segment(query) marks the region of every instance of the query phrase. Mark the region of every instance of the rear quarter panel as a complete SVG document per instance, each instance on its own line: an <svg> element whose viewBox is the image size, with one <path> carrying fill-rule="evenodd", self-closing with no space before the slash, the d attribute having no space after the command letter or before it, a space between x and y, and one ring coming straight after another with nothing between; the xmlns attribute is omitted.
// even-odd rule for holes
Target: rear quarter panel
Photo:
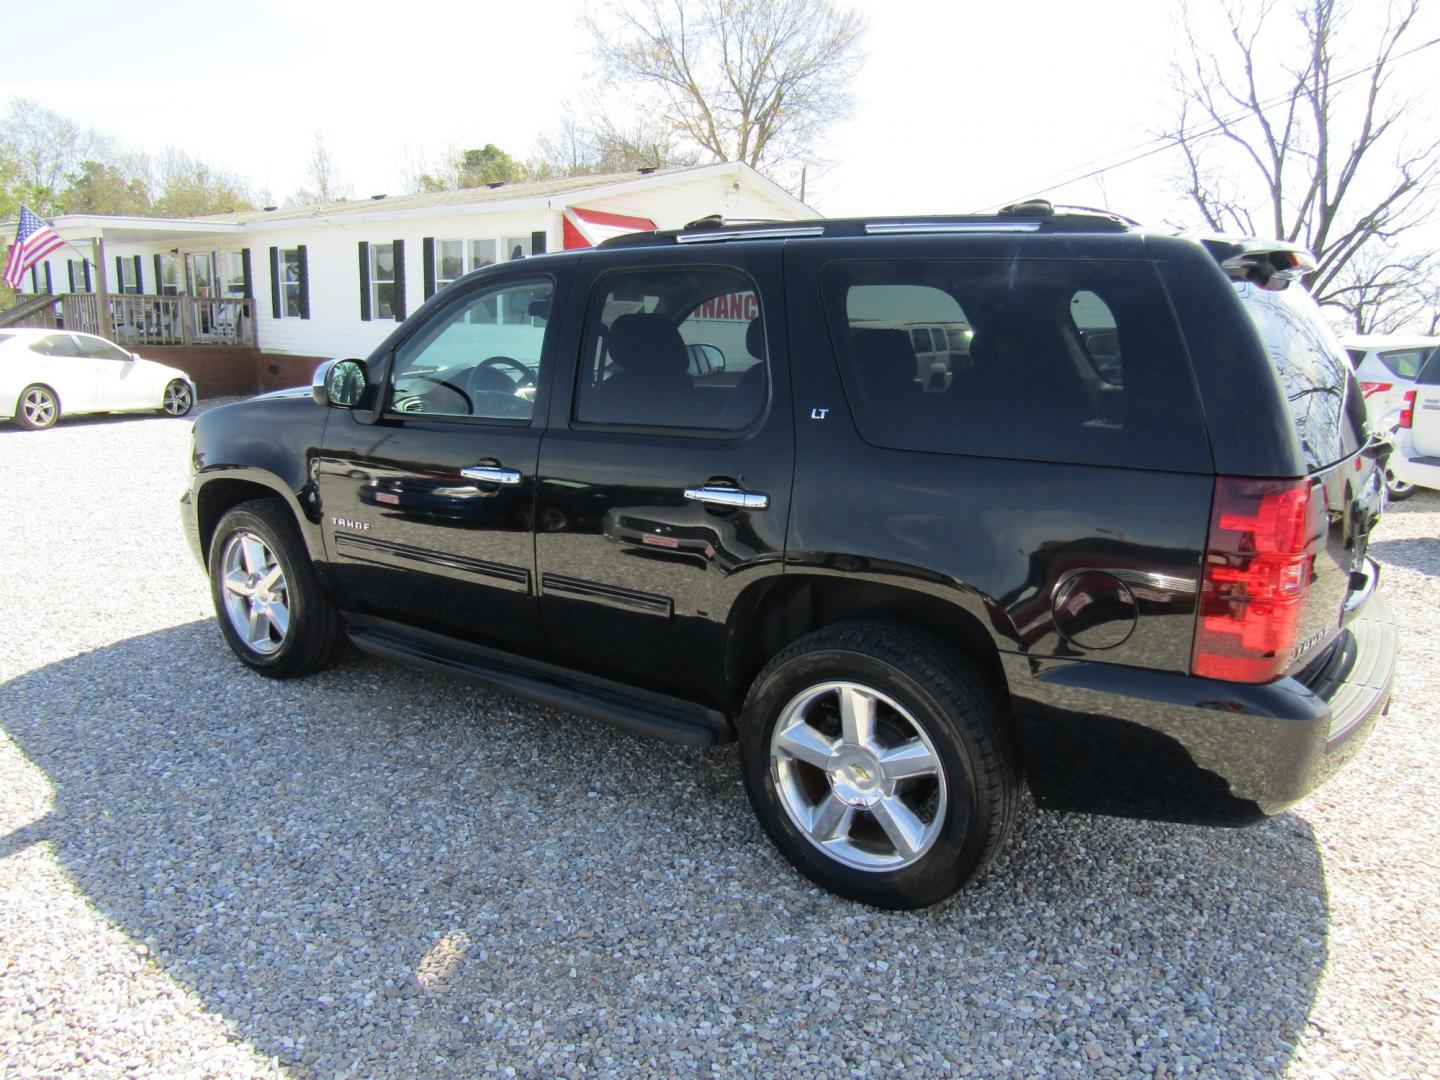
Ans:
<svg viewBox="0 0 1440 1080"><path fill-rule="evenodd" d="M1188 670L1198 581L1214 481L1207 475L884 449L864 442L851 416L828 333L815 271L826 254L791 256L787 250L787 298L790 305L797 462L785 572L843 576L905 588L953 603L981 621L999 651L1039 658L1076 657L1176 671ZM1050 614L1058 584L1079 570L1104 570L1129 585L1139 608L1135 628L1125 641L1106 650L1080 649L1060 635Z"/></svg>

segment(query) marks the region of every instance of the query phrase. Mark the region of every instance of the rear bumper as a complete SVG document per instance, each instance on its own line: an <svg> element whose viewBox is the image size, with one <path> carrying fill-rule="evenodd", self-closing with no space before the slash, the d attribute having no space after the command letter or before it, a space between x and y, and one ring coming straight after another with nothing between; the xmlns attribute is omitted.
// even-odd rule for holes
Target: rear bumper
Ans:
<svg viewBox="0 0 1440 1080"><path fill-rule="evenodd" d="M1206 824L1245 824L1285 809L1329 778L1355 754L1388 706L1398 644L1393 617L1378 591L1355 614L1309 685L1289 676L1265 685L1246 685L1084 661L1049 662L1036 668L1025 657L1006 657L1013 706L1028 781L1041 807Z"/></svg>
<svg viewBox="0 0 1440 1080"><path fill-rule="evenodd" d="M1387 464L1394 477L1402 482L1440 490L1440 457L1428 456L1412 456L1407 447L1400 446L1391 454Z"/></svg>

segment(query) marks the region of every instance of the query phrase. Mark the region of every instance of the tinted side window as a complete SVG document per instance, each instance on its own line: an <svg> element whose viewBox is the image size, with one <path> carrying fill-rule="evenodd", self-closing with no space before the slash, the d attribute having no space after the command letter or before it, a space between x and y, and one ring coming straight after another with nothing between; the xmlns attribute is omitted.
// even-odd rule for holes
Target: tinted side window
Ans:
<svg viewBox="0 0 1440 1080"><path fill-rule="evenodd" d="M826 306L846 393L862 437L873 444L898 449L1202 472L1211 469L1208 440L1187 359L1158 277L1148 263L1018 259L833 262L821 272ZM917 322L940 324L967 348L948 352L949 372L919 371L906 327Z"/></svg>
<svg viewBox="0 0 1440 1080"><path fill-rule="evenodd" d="M31 351L44 355L60 357L75 357L81 355L74 338L68 334L54 334L42 338L31 347Z"/></svg>
<svg viewBox="0 0 1440 1080"><path fill-rule="evenodd" d="M1381 361L1392 374L1410 380L1415 379L1431 349L1408 349L1383 352L1378 355Z"/></svg>
<svg viewBox="0 0 1440 1080"><path fill-rule="evenodd" d="M742 431L757 418L767 397L768 383L761 304L754 283L737 271L716 267L612 272L599 280L591 303L578 377L575 417L578 422L622 426L669 427L719 431Z"/></svg>
<svg viewBox="0 0 1440 1080"><path fill-rule="evenodd" d="M84 335L77 335L76 340L79 347L79 353L84 357L128 362L131 358L129 353L117 346L101 338Z"/></svg>
<svg viewBox="0 0 1440 1080"><path fill-rule="evenodd" d="M506 420L529 420L532 415L553 287L547 279L497 286L472 294L433 315L417 333L406 340L397 351L389 408L396 412Z"/></svg>

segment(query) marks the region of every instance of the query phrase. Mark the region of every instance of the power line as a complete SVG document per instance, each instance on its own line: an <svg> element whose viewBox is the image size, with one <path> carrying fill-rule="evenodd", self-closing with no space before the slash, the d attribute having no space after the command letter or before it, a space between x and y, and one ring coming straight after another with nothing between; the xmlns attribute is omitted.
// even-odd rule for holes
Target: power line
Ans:
<svg viewBox="0 0 1440 1080"><path fill-rule="evenodd" d="M1049 189L1062 188L1125 166L1173 148L1177 142L1174 136L1157 136L1143 143L1096 158L1066 170L1059 171L1017 187L1031 190L1031 194L1017 198L1008 196L982 205L981 212L1042 195ZM1194 134L1192 138L1203 138L1221 131L1228 125L1253 114L1254 110L1247 108L1219 119L1213 125ZM1374 70L1373 62L1354 69L1330 81L1329 86L1334 86ZM1387 65L1407 58L1440 42L1440 38L1434 38L1390 58ZM1289 98L1288 91L1261 102L1258 107L1263 111ZM1116 162L1091 169L1090 167L1123 154L1133 155ZM1070 176L1073 169L1091 170Z"/></svg>

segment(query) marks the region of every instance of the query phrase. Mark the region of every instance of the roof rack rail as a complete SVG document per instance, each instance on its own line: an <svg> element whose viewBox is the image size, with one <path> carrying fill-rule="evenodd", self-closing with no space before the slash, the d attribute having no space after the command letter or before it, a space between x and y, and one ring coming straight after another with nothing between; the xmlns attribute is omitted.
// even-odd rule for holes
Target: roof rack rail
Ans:
<svg viewBox="0 0 1440 1080"><path fill-rule="evenodd" d="M995 215L922 215L905 217L845 218L792 221L753 219L727 219L718 214L700 218L679 229L626 234L603 241L598 247L605 248L770 239L775 240L822 237L856 237L868 235L1048 232L1127 232L1138 223L1106 211L1064 208L1058 210L1044 199L1011 205Z"/></svg>

